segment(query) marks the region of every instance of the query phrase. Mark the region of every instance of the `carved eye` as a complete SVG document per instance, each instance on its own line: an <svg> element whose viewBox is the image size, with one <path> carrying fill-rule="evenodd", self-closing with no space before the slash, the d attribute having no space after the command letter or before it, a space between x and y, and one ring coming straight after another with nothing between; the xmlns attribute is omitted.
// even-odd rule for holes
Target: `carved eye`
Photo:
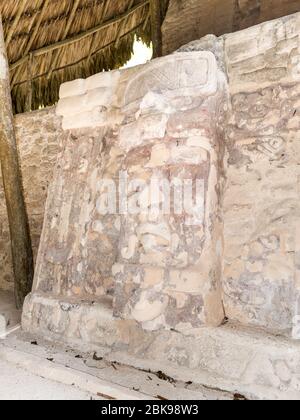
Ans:
<svg viewBox="0 0 300 420"><path fill-rule="evenodd" d="M277 149L278 149L282 146L283 142L282 139L278 139L279 138L275 139L270 139L269 144L272 148Z"/></svg>

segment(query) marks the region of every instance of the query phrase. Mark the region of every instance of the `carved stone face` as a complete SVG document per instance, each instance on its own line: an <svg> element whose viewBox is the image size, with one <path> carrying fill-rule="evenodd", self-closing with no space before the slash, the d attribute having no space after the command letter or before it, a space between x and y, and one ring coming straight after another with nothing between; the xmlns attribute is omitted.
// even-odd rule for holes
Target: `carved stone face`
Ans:
<svg viewBox="0 0 300 420"><path fill-rule="evenodd" d="M224 317L221 299L219 271L220 259L216 252L218 238L216 218L219 198L216 193L219 181L218 154L218 134L216 129L221 102L226 101L224 79L213 54L209 52L182 53L156 60L137 70L128 81L124 96L124 108L128 113L135 109L135 119L120 127L120 145L126 149L126 157L123 163L123 169L129 172L129 181L138 178L148 181L153 178L167 181L172 186L171 197L160 200L160 205L165 208L169 198L171 211L161 214L154 220L151 214L123 216L120 240L120 253L118 262L123 268L118 272L115 292L114 313L123 319L132 318L142 324L143 328L151 330L166 328L182 329L204 325L219 325ZM175 210L176 198L181 183L186 186L190 184L194 207L194 214L188 213L185 199L180 213ZM141 191L145 202L148 189ZM185 197L185 190L180 193Z"/></svg>

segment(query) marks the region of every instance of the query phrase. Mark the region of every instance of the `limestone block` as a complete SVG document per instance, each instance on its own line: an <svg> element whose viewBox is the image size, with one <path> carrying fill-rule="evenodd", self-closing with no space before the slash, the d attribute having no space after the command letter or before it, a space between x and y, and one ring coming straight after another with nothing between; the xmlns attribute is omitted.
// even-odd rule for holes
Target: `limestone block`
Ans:
<svg viewBox="0 0 300 420"><path fill-rule="evenodd" d="M108 115L106 111L101 107L97 107L92 110L74 114L71 114L67 116L64 116L62 126L64 130L68 130L75 129L91 127L91 128L105 126L108 122Z"/></svg>
<svg viewBox="0 0 300 420"><path fill-rule="evenodd" d="M57 106L57 115L63 116L63 130L91 127L96 127L104 125L104 116L99 116L98 111L102 106L104 112L108 108L112 108L114 101L114 95L120 75L119 71L105 72L92 76L85 80L81 79L63 84L60 90L60 99ZM87 115L91 112L91 116ZM114 111L111 112L113 116Z"/></svg>
<svg viewBox="0 0 300 420"><path fill-rule="evenodd" d="M106 88L113 89L118 83L120 76L120 71L116 70L116 71L105 72L99 73L90 77L86 79L86 90L89 91L94 90L100 88Z"/></svg>
<svg viewBox="0 0 300 420"><path fill-rule="evenodd" d="M77 114L86 109L86 95L84 94L85 95L80 95L68 97L60 99L56 109L57 115L63 116L67 116Z"/></svg>
<svg viewBox="0 0 300 420"><path fill-rule="evenodd" d="M98 88L87 92L86 94L73 97L69 97L61 99L58 103L56 110L58 115L65 117L73 116L77 114L81 114L88 111L92 112L96 107L106 107L110 105L112 98L112 91L107 88ZM77 126L73 128L78 128Z"/></svg>
<svg viewBox="0 0 300 420"><path fill-rule="evenodd" d="M163 315L168 304L168 297L166 296L156 295L156 299L154 293L150 291L143 291L138 301L132 310L131 315L137 322L145 323L146 322L152 321L158 318Z"/></svg>
<svg viewBox="0 0 300 420"><path fill-rule="evenodd" d="M174 290L176 292L191 294L201 294L205 293L207 288L207 284L205 284L205 279L202 279L201 270L196 268L192 270L171 270L170 275L169 284L170 290Z"/></svg>
<svg viewBox="0 0 300 420"><path fill-rule="evenodd" d="M88 91L86 95L86 102L88 109L92 109L95 107L103 106L104 107L108 107L110 106L112 102L113 90L109 88L103 87L101 87Z"/></svg>
<svg viewBox="0 0 300 420"><path fill-rule="evenodd" d="M300 14L295 14L282 19L279 19L256 26L240 32L224 36L225 42L225 50L228 66L228 73L230 81L230 89L232 93L236 93L240 91L249 91L283 82L296 82L300 80L300 75L298 66L299 58L299 51Z"/></svg>
<svg viewBox="0 0 300 420"><path fill-rule="evenodd" d="M161 139L165 136L168 116L163 114L153 115L145 116L140 118L136 121L132 123L125 125L120 128L120 132L119 137L120 145L124 150L128 151L133 148L140 146L146 142L150 140Z"/></svg>
<svg viewBox="0 0 300 420"><path fill-rule="evenodd" d="M173 163L182 163L194 165L198 165L202 163L207 161L208 157L208 155L207 151L199 147L194 147L192 148L188 146L172 146L171 151L171 159Z"/></svg>
<svg viewBox="0 0 300 420"><path fill-rule="evenodd" d="M112 98L112 93L111 89L107 88L98 88L93 90L89 91L84 95L80 95L73 97L64 98L59 101L56 109L57 115L62 115L60 116L66 117L85 112L90 111L100 106L107 107L111 104Z"/></svg>
<svg viewBox="0 0 300 420"><path fill-rule="evenodd" d="M61 99L83 95L86 93L87 89L86 85L86 81L83 79L78 79L78 80L67 82L61 85L60 90L59 96L60 98Z"/></svg>
<svg viewBox="0 0 300 420"><path fill-rule="evenodd" d="M184 96L209 96L216 93L218 85L218 76L217 65L215 57L212 53L204 51L202 52L182 53L157 59L142 67L140 71L129 82L124 95L124 106L142 100L150 91L161 92L168 98Z"/></svg>
<svg viewBox="0 0 300 420"><path fill-rule="evenodd" d="M7 331L7 321L4 315L0 314L0 340L5 338L5 335Z"/></svg>
<svg viewBox="0 0 300 420"><path fill-rule="evenodd" d="M272 336L256 329L249 329L229 323L219 328L209 328L193 329L191 323L182 323L183 329L155 332L142 330L137 322L117 320L113 317L111 299L103 299L96 302L82 302L79 306L66 299L47 297L35 293L28 296L25 303L22 324L23 330L39 337L46 337L51 340L69 344L74 348L82 348L82 340L84 339L84 349L93 353L97 347L112 360L118 361L122 364L133 365L146 371L154 366L172 377L175 371L184 380L190 379L196 384L212 388L221 388L235 394L237 391L249 399L274 399L299 400L299 343L277 336Z"/></svg>

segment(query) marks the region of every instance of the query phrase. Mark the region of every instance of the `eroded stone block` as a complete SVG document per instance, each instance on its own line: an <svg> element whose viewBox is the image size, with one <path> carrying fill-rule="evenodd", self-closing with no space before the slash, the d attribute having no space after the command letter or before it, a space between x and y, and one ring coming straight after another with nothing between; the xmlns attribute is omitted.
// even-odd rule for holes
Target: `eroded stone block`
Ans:
<svg viewBox="0 0 300 420"><path fill-rule="evenodd" d="M199 96L203 95L208 96L212 95L217 91L218 85L218 71L215 57L211 52L204 51L193 53L178 53L175 55L152 61L142 69L137 74L129 83L125 93L124 104L127 105L140 100L147 95L150 91L163 93L166 98L185 96Z"/></svg>
<svg viewBox="0 0 300 420"><path fill-rule="evenodd" d="M79 79L74 81L73 81L62 84L60 88L60 98L63 99L65 98L74 97L85 94L87 89L86 88L86 81L83 79Z"/></svg>

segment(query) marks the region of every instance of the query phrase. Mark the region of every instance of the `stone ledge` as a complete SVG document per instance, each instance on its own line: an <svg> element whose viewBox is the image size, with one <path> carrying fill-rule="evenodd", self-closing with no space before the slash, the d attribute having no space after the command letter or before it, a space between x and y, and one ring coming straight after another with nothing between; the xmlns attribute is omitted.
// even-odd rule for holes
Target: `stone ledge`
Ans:
<svg viewBox="0 0 300 420"><path fill-rule="evenodd" d="M167 400L175 401L182 400L196 401L209 400L234 400L236 395L216 390L211 390L196 384L188 384L178 379L172 378L175 382L171 383L160 378L160 374L156 371L150 372L134 368L126 364L114 363L116 360L106 360L104 352L94 349L88 353L85 348L73 350L59 343L53 343L19 331L15 334L10 335L6 340L0 343L0 361L17 364L29 372L37 376L36 366L44 365L45 369L41 373L53 380L53 366L55 370L55 375L57 380L61 381L60 376L56 376L59 368L61 372L68 366L67 377L69 382L71 373L75 386L86 392L95 391L97 396L101 393L106 395L109 390L108 397L122 399L128 397L135 400L141 398L158 400L158 389L161 396ZM66 376L62 376L62 383L66 380ZM37 346L30 344L37 340ZM102 389L103 385L108 386L106 390ZM35 363L27 363L30 359ZM94 383L93 389L89 387Z"/></svg>
<svg viewBox="0 0 300 420"><path fill-rule="evenodd" d="M15 300L13 292L8 292L0 291L0 339L8 332L13 329L20 324L21 318L21 311L17 310L15 306Z"/></svg>
<svg viewBox="0 0 300 420"><path fill-rule="evenodd" d="M90 77L86 79L79 79L69 82L67 82L61 85L59 95L61 99L79 96L84 95L89 91L99 88L109 88L114 85L119 81L120 73L117 69L116 71L106 72L99 73Z"/></svg>
<svg viewBox="0 0 300 420"><path fill-rule="evenodd" d="M269 335L263 331L243 328L231 324L218 328L204 328L192 330L182 335L172 330L154 333L144 331L133 321L122 321L113 317L111 302L107 299L101 303L68 301L64 299L47 298L35 293L27 297L23 314L23 331L56 341L67 342L77 348L82 348L82 337L85 343L84 348L94 350L98 348L115 360L145 369L161 369L168 374L180 376L184 380L192 380L210 387L241 393L249 398L268 399L300 399L300 343L283 338Z"/></svg>
<svg viewBox="0 0 300 420"><path fill-rule="evenodd" d="M92 394L96 396L108 396L112 399L129 401L136 400L153 400L156 398L152 398L148 395L142 393L108 381L92 375L90 373L67 367L60 364L49 361L28 352L24 352L8 346L6 348L5 344L0 344L0 360L4 361L22 368L26 371L35 375L58 383L75 387L81 390Z"/></svg>

